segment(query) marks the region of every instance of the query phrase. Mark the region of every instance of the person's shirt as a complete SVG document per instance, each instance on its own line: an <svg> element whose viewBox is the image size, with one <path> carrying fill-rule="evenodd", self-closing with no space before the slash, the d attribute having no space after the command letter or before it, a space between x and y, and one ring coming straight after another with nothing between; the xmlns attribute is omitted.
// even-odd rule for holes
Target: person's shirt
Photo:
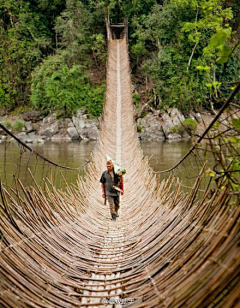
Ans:
<svg viewBox="0 0 240 308"><path fill-rule="evenodd" d="M117 175L113 170L112 174L107 170L105 170L102 174L101 179L100 177L100 182L105 185L106 193L106 195L113 196L118 196L119 194L119 192L114 189L113 186L114 186L118 187L119 183L119 175Z"/></svg>

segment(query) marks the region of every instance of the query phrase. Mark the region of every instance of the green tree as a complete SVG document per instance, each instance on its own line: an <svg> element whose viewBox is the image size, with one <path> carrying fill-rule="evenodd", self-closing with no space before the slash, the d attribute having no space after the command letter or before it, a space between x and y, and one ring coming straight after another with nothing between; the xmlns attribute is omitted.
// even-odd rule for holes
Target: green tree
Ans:
<svg viewBox="0 0 240 308"><path fill-rule="evenodd" d="M231 28L229 24L229 20L231 20L233 16L230 8L223 9L220 0L205 0L201 1L197 0L170 0L174 3L182 7L187 10L195 11L195 20L185 21L181 30L185 34L187 34L187 39L193 44L192 51L190 55L187 67L187 71L189 69L194 53L199 42L205 40L204 45L207 45L203 50L203 56L209 59L214 58L215 55L213 46L210 44L209 40L212 35L213 34L221 31L224 41L231 36Z"/></svg>
<svg viewBox="0 0 240 308"><path fill-rule="evenodd" d="M97 116L101 113L104 94L104 79L101 86L95 86L91 84L88 78L88 71L92 65L99 65L106 60L106 44L104 36L105 26L101 33L96 33L98 21L102 21L103 15L90 11L90 6L83 2L78 0L67 0L66 4L66 8L56 20L55 30L57 34L58 48L56 55L50 56L39 66L35 70L33 75L31 100L36 108L41 109L47 112L51 110L62 112L69 115L74 112L79 108L85 108L92 116Z"/></svg>
<svg viewBox="0 0 240 308"><path fill-rule="evenodd" d="M149 97L152 101L158 97L160 102L160 108L164 106L176 106L185 111L193 108L197 109L202 106L210 106L212 109L212 99L218 99L221 84L216 79L224 79L223 71L229 71L228 79L236 78L239 66L234 59L233 63L237 66L231 65L225 65L225 70L220 62L219 65L216 61L221 55L225 56L231 49L230 43L231 31L230 23L232 16L231 8L224 8L221 4L221 0L206 0L202 1L194 0L172 0L168 1L164 1L164 5L154 4L148 14L133 18L133 27L134 33L132 34L131 49L132 55L138 66L138 71L146 74L146 80L153 80L153 88L149 93ZM213 35L222 35L222 43L215 45L211 43Z"/></svg>
<svg viewBox="0 0 240 308"><path fill-rule="evenodd" d="M91 69L105 66L106 54L106 33L105 20L109 13L112 22L121 22L127 17L129 21L129 46L133 70L132 71L147 81L147 100L160 101L160 107L166 106L177 106L184 110L217 104L221 105L221 99L228 95L231 82L236 81L240 74L239 59L239 19L240 3L227 0L100 0L0 0L0 106L6 110L11 110L19 106L29 104L31 83L33 92L31 98L35 105L40 107L42 103L37 103L37 91L41 102L45 93L41 95L41 87L46 87L44 78L41 85L37 75L46 77L41 70L46 69L50 89L56 91L58 77L62 81L73 76L81 79ZM52 72L48 72L46 65L50 61L59 63ZM95 91L88 78L84 77L84 84L89 84L91 89ZM75 68L80 68L81 74L76 77L73 72ZM30 76L35 76L33 82Z"/></svg>
<svg viewBox="0 0 240 308"><path fill-rule="evenodd" d="M54 4L51 5L52 9L45 15L41 7L44 1L33 3L31 1L23 0L16 1L10 0L5 1L1 0L0 5L0 78L0 104L6 111L29 103L31 77L31 73L35 66L40 62L41 58L51 50L51 43L52 35L50 28L52 23L47 19L55 9ZM63 2L58 0L58 3Z"/></svg>
<svg viewBox="0 0 240 308"><path fill-rule="evenodd" d="M86 67L79 65L74 65L71 67L64 63L63 56L59 55L52 56L45 60L40 66L36 68L33 74L32 91L31 99L34 106L38 109L42 110L46 113L53 111L57 112L59 114L70 115L80 108L86 109L92 116L99 116L102 111L103 100L104 96L105 85L97 86L91 86L91 85L87 77L87 71Z"/></svg>
<svg viewBox="0 0 240 308"><path fill-rule="evenodd" d="M106 45L104 37L105 31L105 26L99 29L97 25L99 23L101 24L104 20L104 16L95 11L91 11L89 6L78 0L67 0L66 4L66 8L56 20L55 28L58 38L58 48L64 52L65 61L69 62L67 64L86 63L90 61L92 57L99 61L106 59Z"/></svg>

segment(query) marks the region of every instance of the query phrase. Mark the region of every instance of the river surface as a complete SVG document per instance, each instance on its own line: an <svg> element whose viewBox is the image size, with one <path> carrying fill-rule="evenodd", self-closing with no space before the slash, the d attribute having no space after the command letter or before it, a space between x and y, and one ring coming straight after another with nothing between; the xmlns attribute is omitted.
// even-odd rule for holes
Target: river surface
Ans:
<svg viewBox="0 0 240 308"><path fill-rule="evenodd" d="M1 180L6 184L10 186L15 186L15 178L19 178L25 185L32 185L33 181L29 173L28 169L30 169L39 185L44 177L52 178L55 186L59 188L64 188L65 184L63 177L70 183L75 183L79 173L72 171L67 171L63 169L52 167L47 163L29 153L29 151L25 151L14 142L0 143L0 172ZM80 142L73 142L71 143L50 143L30 145L34 150L58 164L70 167L78 167L85 163L90 156L97 142L90 142L86 143ZM160 171L168 169L175 165L184 155L190 149L192 145L191 141L176 141L174 142L159 142L141 143L141 147L144 155L149 157L149 162L154 171ZM176 169L174 174L182 179L185 185L192 186L199 171L199 167L197 161L193 160L189 160ZM83 175L84 170L80 173ZM166 176L170 174L168 172Z"/></svg>

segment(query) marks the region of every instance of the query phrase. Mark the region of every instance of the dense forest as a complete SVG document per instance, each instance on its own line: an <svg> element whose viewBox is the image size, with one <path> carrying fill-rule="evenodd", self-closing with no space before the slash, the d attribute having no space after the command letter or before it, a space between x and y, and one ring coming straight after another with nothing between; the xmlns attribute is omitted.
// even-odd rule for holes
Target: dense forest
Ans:
<svg viewBox="0 0 240 308"><path fill-rule="evenodd" d="M109 13L111 23L121 23L128 17L129 27L129 48L133 81L133 101L139 108L144 102L155 108L177 107L183 111L219 108L234 86L240 75L240 47L239 43L240 1L224 0L83 0L0 0L0 100L1 114L25 112L32 109L41 110L45 115L54 110L60 115L69 115L82 107L95 118L101 114L105 88L105 71L107 55L106 27L105 20Z"/></svg>

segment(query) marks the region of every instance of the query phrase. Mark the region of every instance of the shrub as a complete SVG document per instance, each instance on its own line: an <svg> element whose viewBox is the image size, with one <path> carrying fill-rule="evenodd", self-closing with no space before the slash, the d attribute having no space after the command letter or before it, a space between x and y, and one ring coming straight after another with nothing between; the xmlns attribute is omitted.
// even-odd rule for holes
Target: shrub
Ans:
<svg viewBox="0 0 240 308"><path fill-rule="evenodd" d="M134 105L138 105L138 104L140 100L140 96L138 94L134 93L133 92L132 98L133 96L133 101Z"/></svg>
<svg viewBox="0 0 240 308"><path fill-rule="evenodd" d="M178 127L178 130L179 134L183 135L185 133L183 132L187 132L190 135L192 135L196 133L197 127L197 123L194 119L188 118L186 119L180 123L179 123L177 127Z"/></svg>
<svg viewBox="0 0 240 308"><path fill-rule="evenodd" d="M4 125L7 129L11 129L12 128L12 124L10 120L8 119L6 119L4 123Z"/></svg>
<svg viewBox="0 0 240 308"><path fill-rule="evenodd" d="M16 120L14 124L13 125L13 129L16 131L20 131L24 128L25 124L25 122L21 120Z"/></svg>
<svg viewBox="0 0 240 308"><path fill-rule="evenodd" d="M140 117L140 118L144 118L148 113L147 112L143 112Z"/></svg>
<svg viewBox="0 0 240 308"><path fill-rule="evenodd" d="M102 110L105 88L104 82L101 86L91 86L90 82L88 79L85 66L79 65L74 65L70 67L62 61L61 56L53 56L44 61L41 66L37 67L32 75L33 79L31 90L32 90L31 100L35 107L45 112L54 111L58 114L64 114L69 116L76 112L79 109L86 109L88 113L94 117L99 116Z"/></svg>
<svg viewBox="0 0 240 308"><path fill-rule="evenodd" d="M141 133L142 129L143 129L143 127L139 125L137 125L137 132Z"/></svg>
<svg viewBox="0 0 240 308"><path fill-rule="evenodd" d="M171 130L173 133L177 133L178 131L178 126L176 124L175 126L171 128Z"/></svg>

